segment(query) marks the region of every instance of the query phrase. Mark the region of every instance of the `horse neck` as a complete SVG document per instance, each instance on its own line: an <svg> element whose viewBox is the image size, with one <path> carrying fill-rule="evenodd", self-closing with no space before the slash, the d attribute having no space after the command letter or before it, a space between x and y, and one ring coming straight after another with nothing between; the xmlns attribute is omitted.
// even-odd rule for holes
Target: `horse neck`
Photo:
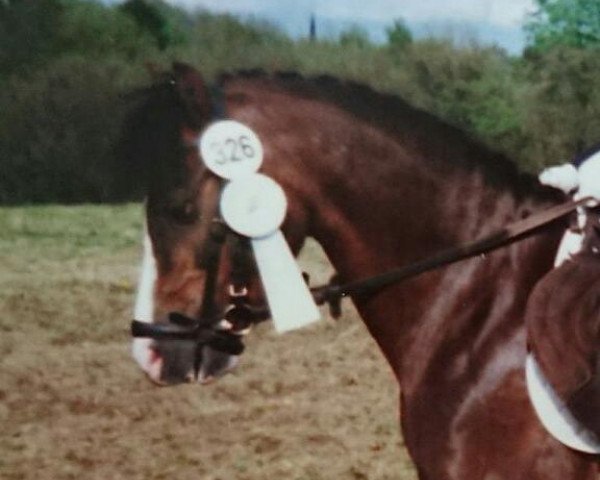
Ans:
<svg viewBox="0 0 600 480"><path fill-rule="evenodd" d="M399 149L390 165L378 169L360 161L355 159L352 172L338 172L332 167L321 186L318 211L311 233L322 246L344 282L375 275L427 257L444 249L474 240L554 203L533 193L518 193L505 186L491 186L480 170L466 171L457 170L438 171L431 165L416 162ZM486 328L484 324L505 321L490 315L481 320L482 311L501 311L491 304L509 297L508 305L502 307L506 313L522 312L529 292L535 283L551 266L561 233L561 228L554 228L489 255L484 262L476 259L432 272L390 288L379 294L355 302L366 325L382 349L402 384L403 391L408 392L426 370L431 358L424 358L422 351L433 351L445 341L440 332L456 329L465 331L461 338L465 345L474 342ZM482 301L481 308L464 307ZM420 362L415 360L415 352L422 357ZM485 303L479 296L485 289ZM481 322L478 328L469 328L476 322Z"/></svg>
<svg viewBox="0 0 600 480"><path fill-rule="evenodd" d="M316 96L297 96L284 89L265 87L263 81L241 80L229 84L228 94L229 108L234 117L252 126L266 140L263 171L281 183L289 199L288 221L284 228L293 248L298 248L304 235L313 236L322 246L343 281L350 281L375 275L428 256L445 248L467 242L552 203L534 192L505 161L476 145L463 134L422 113L396 101L395 108L388 111L386 98L363 99L360 113L338 107L348 98L341 91L335 100L323 102ZM520 308L535 280L550 268L560 234L558 230L490 255L495 261L482 263L479 271L473 261L426 274L356 303L363 319L400 379L411 356L410 340L427 337L421 333L432 329L429 304L442 298L448 303L476 297L477 278L483 277L492 298L500 277L509 274L513 298L510 302ZM449 322L472 323L476 313L447 318L443 305L437 317ZM453 288L454 295L435 290L445 286L447 281ZM436 337L425 349L434 349L433 343L444 341ZM460 305L447 305L448 309L460 309ZM508 265L509 272L501 272L502 265ZM459 277L460 282L452 282L452 275Z"/></svg>
<svg viewBox="0 0 600 480"><path fill-rule="evenodd" d="M311 158L318 158L299 178L309 176L311 205L315 213L311 233L321 244L340 273L349 280L370 275L417 260L446 248L471 241L554 202L549 195L536 192L532 181L507 167L499 173L500 181L493 180L495 172L473 160L468 168L452 162L452 154L442 150L415 148L406 137L410 134L391 136L365 125L358 125L349 140L332 152L313 154ZM495 161L494 154L482 149L481 155L488 155L487 163ZM462 157L468 153L459 150L453 154ZM442 156L440 161L429 160L438 155Z"/></svg>

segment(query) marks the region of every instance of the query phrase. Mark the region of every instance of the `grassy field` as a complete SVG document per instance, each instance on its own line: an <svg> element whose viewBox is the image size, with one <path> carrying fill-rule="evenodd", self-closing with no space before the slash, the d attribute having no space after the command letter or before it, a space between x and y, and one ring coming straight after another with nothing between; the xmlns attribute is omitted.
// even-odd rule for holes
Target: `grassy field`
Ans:
<svg viewBox="0 0 600 480"><path fill-rule="evenodd" d="M294 480L347 479L416 479L414 471L404 450L398 428L397 388L391 373L362 324L349 306L339 321L328 319L301 331L278 336L268 323L254 330L238 371L209 386L189 385L167 388L156 387L147 381L130 358L128 328L131 315L141 235L141 211L138 205L106 206L0 208L0 478L5 480L28 479L196 479L219 480L280 478ZM318 280L328 278L329 268L315 245L309 244L301 256L304 267Z"/></svg>

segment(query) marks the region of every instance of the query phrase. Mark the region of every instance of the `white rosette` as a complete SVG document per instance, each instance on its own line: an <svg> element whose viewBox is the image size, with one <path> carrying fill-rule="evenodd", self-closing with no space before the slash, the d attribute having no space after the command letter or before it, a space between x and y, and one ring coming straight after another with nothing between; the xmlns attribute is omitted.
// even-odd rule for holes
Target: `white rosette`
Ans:
<svg viewBox="0 0 600 480"><path fill-rule="evenodd" d="M233 180L225 186L221 200L221 213L226 223L235 231L250 238L256 261L273 320L277 331L282 332L302 327L319 319L320 314L292 253L279 228L286 215L287 203L283 190L273 179L260 174L253 174Z"/></svg>
<svg viewBox="0 0 600 480"><path fill-rule="evenodd" d="M287 200L281 187L272 179L256 172L262 163L263 151L261 142L253 131L241 123L231 120L225 120L213 123L202 135L199 146L204 163L212 172L230 181L224 187L220 202L221 215L229 227L236 232L250 238L261 280L273 321L278 332L283 332L302 327L319 319L320 314L293 255L282 233L279 229L286 216Z"/></svg>

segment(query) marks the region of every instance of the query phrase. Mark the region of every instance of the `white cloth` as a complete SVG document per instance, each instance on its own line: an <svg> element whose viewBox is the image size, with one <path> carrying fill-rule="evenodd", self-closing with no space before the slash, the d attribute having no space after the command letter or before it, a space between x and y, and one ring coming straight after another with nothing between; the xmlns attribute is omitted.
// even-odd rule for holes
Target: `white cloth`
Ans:
<svg viewBox="0 0 600 480"><path fill-rule="evenodd" d="M578 168L569 163L561 165L550 167L542 171L538 178L541 183L561 190L567 193L572 193L577 190L575 198L584 198L590 196L600 201L600 151L587 158Z"/></svg>
<svg viewBox="0 0 600 480"><path fill-rule="evenodd" d="M598 152L581 164L578 170L579 186L578 197L583 198L587 196L591 196L600 201L600 152Z"/></svg>
<svg viewBox="0 0 600 480"><path fill-rule="evenodd" d="M550 167L542 171L539 176L539 180L542 184L556 188L561 190L567 194L575 190L579 187L579 174L577 168L573 165L569 163L551 167Z"/></svg>

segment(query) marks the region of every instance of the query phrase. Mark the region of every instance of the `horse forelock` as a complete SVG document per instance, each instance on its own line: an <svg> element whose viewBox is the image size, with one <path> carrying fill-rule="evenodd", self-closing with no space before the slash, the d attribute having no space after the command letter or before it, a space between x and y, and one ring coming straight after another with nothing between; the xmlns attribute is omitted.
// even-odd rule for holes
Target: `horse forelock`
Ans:
<svg viewBox="0 0 600 480"><path fill-rule="evenodd" d="M146 193L151 187L152 182L157 179L165 180L171 178L176 184L176 177L182 175L177 159L181 156L182 148L180 137L180 131L184 121L184 112L180 105L176 102L173 87L169 81L162 81L139 92L131 109L124 122L121 135L116 151L122 176L126 182L136 184Z"/></svg>

